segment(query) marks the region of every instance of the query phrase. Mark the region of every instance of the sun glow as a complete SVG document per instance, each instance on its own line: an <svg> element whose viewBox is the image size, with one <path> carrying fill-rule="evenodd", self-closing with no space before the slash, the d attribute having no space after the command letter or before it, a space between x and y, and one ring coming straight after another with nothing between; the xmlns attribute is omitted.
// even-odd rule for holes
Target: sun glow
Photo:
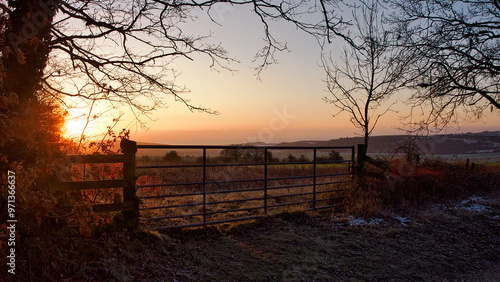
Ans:
<svg viewBox="0 0 500 282"><path fill-rule="evenodd" d="M70 138L80 137L80 136L84 135L88 135L89 132L92 131L92 127L90 123L91 122L88 122L86 118L78 117L74 117L72 118L68 118L65 122L64 129L65 127L65 135Z"/></svg>
<svg viewBox="0 0 500 282"><path fill-rule="evenodd" d="M69 106L69 112L64 124L64 135L68 138L72 139L75 138L80 139L83 135L87 141L102 137L108 131L107 126L115 124L114 122L120 115L117 109L108 103L97 101L83 101L76 99L67 98L65 101Z"/></svg>
<svg viewBox="0 0 500 282"><path fill-rule="evenodd" d="M80 139L83 135L87 141L91 140L100 139L107 134L109 129L116 130L119 128L127 128L127 123L130 124L130 120L122 119L120 112L112 111L113 108L106 109L105 106L99 105L95 105L93 109L83 108L73 108L67 117L64 124L63 133L67 138L71 139L75 138Z"/></svg>

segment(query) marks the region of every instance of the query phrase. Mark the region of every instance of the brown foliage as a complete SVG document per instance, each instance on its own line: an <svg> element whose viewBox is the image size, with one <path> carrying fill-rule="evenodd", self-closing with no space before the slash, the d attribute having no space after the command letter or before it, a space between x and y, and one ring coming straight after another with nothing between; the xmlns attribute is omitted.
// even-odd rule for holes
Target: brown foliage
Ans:
<svg viewBox="0 0 500 282"><path fill-rule="evenodd" d="M427 160L420 164L411 163L404 159L396 158L390 161L384 161L385 171L371 165L367 169L367 175L364 188L359 187L352 190L346 204L347 209L351 212L361 214L375 214L387 210L403 210L434 201L455 197L481 191L491 191L500 188L500 174L483 166L477 166L473 169L466 167L465 163L457 162L448 162L440 160Z"/></svg>

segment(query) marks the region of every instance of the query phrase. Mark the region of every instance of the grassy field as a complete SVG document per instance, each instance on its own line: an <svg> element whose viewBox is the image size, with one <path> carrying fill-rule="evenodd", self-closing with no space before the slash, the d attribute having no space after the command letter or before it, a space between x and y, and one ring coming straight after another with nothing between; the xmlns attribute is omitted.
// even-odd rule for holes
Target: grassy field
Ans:
<svg viewBox="0 0 500 282"><path fill-rule="evenodd" d="M352 179L348 174L349 168L347 163L341 164L317 164L316 169L316 175L330 175L317 177L316 188L313 187L313 176L314 172L312 164L284 164L270 165L267 172L267 185L268 189L264 189L264 167L252 165L246 166L206 167L206 205L207 221L218 221L246 217L260 216L265 215L265 204L268 208L266 214L304 210L312 208L314 199L317 207L339 204L338 198L344 195L344 189L350 187L349 183L339 184L321 184L341 181L348 182ZM167 184L172 186L164 186L146 187L139 189L138 194L142 200L141 208L145 209L141 213L142 218L149 219L141 221L150 228L203 223L203 173L202 167L174 167L157 169L149 168L140 170L137 184L142 185L154 185ZM154 162L141 165L158 165L162 163ZM179 183L193 183L189 185L183 185ZM157 220L148 220L152 218L162 218ZM315 191L316 197L312 196Z"/></svg>

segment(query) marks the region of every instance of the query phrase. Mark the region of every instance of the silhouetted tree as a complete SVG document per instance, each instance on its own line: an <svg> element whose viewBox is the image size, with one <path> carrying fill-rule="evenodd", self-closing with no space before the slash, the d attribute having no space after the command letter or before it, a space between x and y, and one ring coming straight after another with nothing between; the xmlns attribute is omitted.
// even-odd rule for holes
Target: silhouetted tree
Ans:
<svg viewBox="0 0 500 282"><path fill-rule="evenodd" d="M181 158L178 154L177 151L169 151L162 159L162 160L167 162L176 163L180 162Z"/></svg>
<svg viewBox="0 0 500 282"><path fill-rule="evenodd" d="M268 163L278 162L279 160L276 158L274 158L272 152L268 150L267 153L267 159Z"/></svg>
<svg viewBox="0 0 500 282"><path fill-rule="evenodd" d="M243 148L235 147L236 148L232 148L224 149L220 151L220 155L222 159L223 162L239 162L243 160L245 154L245 150Z"/></svg>
<svg viewBox="0 0 500 282"><path fill-rule="evenodd" d="M483 1L469 0L456 1L442 0L409 1L403 0L388 0L398 11L390 18L396 28L398 45L407 49L416 57L406 84L417 90L411 99L417 109L429 105L431 109L426 118L420 125L427 128L435 125L438 129L455 121L465 112L465 116L480 119L487 110L493 111L500 109L500 0L487 0ZM409 121L418 125L419 121Z"/></svg>
<svg viewBox="0 0 500 282"><path fill-rule="evenodd" d="M180 27L182 23L196 20L194 13L202 9L215 21L212 15L223 5L240 5L251 6L264 28L265 45L257 54L259 71L274 62L274 51L287 49L286 45L275 39L268 23L279 18L290 22L300 29L316 37L338 35L345 22L335 15L337 1L318 0L314 5L301 1L287 0L278 1L248 0L172 1L132 0L119 1L101 0L91 1L69 0L12 0L0 5L0 24L5 33L1 40L1 57L2 97L13 92L20 101L37 99L40 95L53 97L65 105L64 97L79 98L84 101L108 101L112 107L125 106L136 114L147 114L164 104L164 95L171 95L190 109L214 113L210 109L194 105L185 98L185 89L175 84L175 73L170 63L177 58L193 59L195 54L203 54L211 60L211 67L228 68L227 62L232 61L220 44L210 44L207 36L186 34ZM319 17L308 17L313 20L309 23L303 18L304 13L316 13Z"/></svg>
<svg viewBox="0 0 500 282"><path fill-rule="evenodd" d="M244 155L243 159L247 162L259 163L264 162L264 149L253 148L249 148L244 150Z"/></svg>
<svg viewBox="0 0 500 282"><path fill-rule="evenodd" d="M310 162L310 160L303 154L301 154L297 160L299 162Z"/></svg>
<svg viewBox="0 0 500 282"><path fill-rule="evenodd" d="M340 161L344 160L342 156L341 156L339 152L335 151L330 151L332 152L329 152L328 156L328 160L335 161Z"/></svg>
<svg viewBox="0 0 500 282"><path fill-rule="evenodd" d="M289 155L283 158L283 162L287 163L296 162L298 161L297 157L293 156L295 155L290 154Z"/></svg>
<svg viewBox="0 0 500 282"><path fill-rule="evenodd" d="M353 125L361 130L364 140L365 148L367 148L370 135L376 126L379 118L391 110L392 103L387 106L385 104L395 92L402 88L402 80L409 61L404 55L401 49L391 47L390 43L393 39L385 27L382 16L379 12L378 1L373 1L361 2L361 6L356 8L353 13L356 25L356 33L352 38L352 43L345 46L341 65L331 57L323 59L323 66L327 76L327 88L332 96L324 97L324 101L333 105L339 111L333 115L335 116L346 111L350 116L350 120Z"/></svg>
<svg viewBox="0 0 500 282"><path fill-rule="evenodd" d="M165 97L169 96L182 103L191 111L215 112L208 108L191 103L186 97L185 88L176 84L172 61L179 58L193 60L196 55L201 55L211 60L211 67L227 68L232 59L219 43L211 43L207 35L189 34L182 30L182 23L196 20L196 11L204 11L215 21L212 16L220 7L245 6L251 7L263 29L264 45L257 55L257 68L259 72L274 61L274 52L287 49L285 45L274 38L269 22L281 19L318 38L344 35L340 32L345 23L342 18L337 16L337 1L315 0L314 3L294 0L268 1L228 0L190 1L125 0L121 1L103 0L84 1L78 0L10 0L0 2L0 159L26 164L27 155L19 152L40 152L39 144L50 143L61 136L60 129L64 111L72 108L67 99L76 99L89 105L104 100L109 108L129 109L137 118L165 105ZM50 128L59 132L46 130L49 119L44 118L53 114ZM320 17L304 17L304 14L316 14ZM35 120L44 126L33 126Z"/></svg>

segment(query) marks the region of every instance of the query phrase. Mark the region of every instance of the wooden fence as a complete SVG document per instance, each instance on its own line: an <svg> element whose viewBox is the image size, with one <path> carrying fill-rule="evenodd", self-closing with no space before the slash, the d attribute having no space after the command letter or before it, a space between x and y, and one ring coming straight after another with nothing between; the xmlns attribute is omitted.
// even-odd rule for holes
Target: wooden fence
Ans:
<svg viewBox="0 0 500 282"><path fill-rule="evenodd" d="M50 190L66 192L94 189L96 190L112 188L123 188L123 202L104 204L98 204L92 205L93 211L98 213L103 212L122 211L128 227L134 228L138 226L139 210L139 200L136 194L135 182L136 178L135 172L136 164L135 154L137 151L136 142L123 139L120 144L123 154L113 155L67 155L65 160L67 165L94 163L123 163L123 179L107 180L79 181L62 181L58 179L51 185Z"/></svg>

